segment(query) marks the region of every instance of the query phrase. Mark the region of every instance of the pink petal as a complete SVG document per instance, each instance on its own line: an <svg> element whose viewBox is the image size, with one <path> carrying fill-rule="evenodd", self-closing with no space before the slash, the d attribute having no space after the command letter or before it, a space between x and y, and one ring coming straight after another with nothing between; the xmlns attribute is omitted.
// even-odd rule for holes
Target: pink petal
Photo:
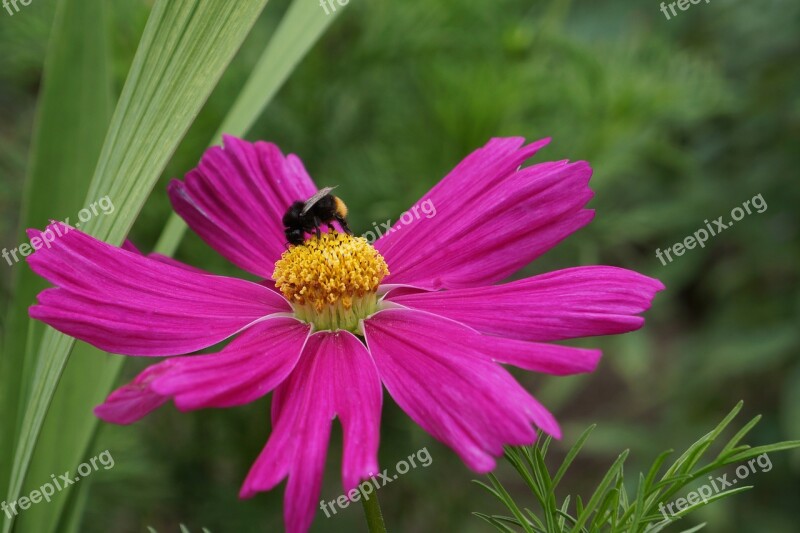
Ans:
<svg viewBox="0 0 800 533"><path fill-rule="evenodd" d="M158 253L153 252L147 255L148 258L170 265L188 270L196 273L205 274L211 274L204 270L182 262L175 259L171 257Z"/></svg>
<svg viewBox="0 0 800 533"><path fill-rule="evenodd" d="M208 274L210 273L208 272L196 267L187 264L165 255L153 252L149 254L144 254L129 240L125 240L121 247L124 250L136 253L157 261L189 270L197 273Z"/></svg>
<svg viewBox="0 0 800 533"><path fill-rule="evenodd" d="M246 498L272 488L288 476L284 510L287 532L305 532L309 528L319 503L319 497L332 420L337 415L341 420L344 437L343 480L345 491L352 489L362 480L378 472L377 455L381 406L382 402L380 380L373 361L363 344L349 332L318 332L310 337L300 361L287 380L277 388L273 400L273 431L265 448L251 469L241 491L241 497Z"/></svg>
<svg viewBox="0 0 800 533"><path fill-rule="evenodd" d="M172 358L149 367L132 382L113 392L104 403L95 409L95 414L106 422L125 424L135 422L173 397L177 408L185 411L211 407L228 407L247 404L269 393L288 376L297 363L310 331L310 326L294 319L281 317L267 320L254 325L236 338L219 353Z"/></svg>
<svg viewBox="0 0 800 533"><path fill-rule="evenodd" d="M85 341L105 351L130 355L148 355L163 356L189 353L215 344L273 314L291 311L288 302L276 292L262 285L238 279L202 274L154 260L104 243L88 235L59 223L49 226L48 231L62 234L48 247L42 247L27 259L33 271L58 287L42 291L38 296L38 304L29 309L30 316L46 323L64 333ZM39 231L29 230L30 237L44 235Z"/></svg>
<svg viewBox="0 0 800 533"><path fill-rule="evenodd" d="M594 211L582 209L593 195L588 185L592 170L586 162L569 163L565 161L546 163L520 169L520 165L546 144L547 139L521 148L522 138L507 139L494 139L461 162L451 173L419 201L415 208L427 202L435 207L435 214L430 217L420 216L404 228L401 222L395 225L395 231L389 232L376 242L376 247L384 256L392 273L384 282L419 286L432 289L480 286L502 280L551 248L592 219Z"/></svg>
<svg viewBox="0 0 800 533"><path fill-rule="evenodd" d="M184 411L210 407L220 408L247 404L267 394L284 381L297 364L310 332L310 325L291 318L277 317L256 324L239 335L218 354L178 357L168 360L169 370L153 380L151 389L161 395L174 397L176 406Z"/></svg>
<svg viewBox="0 0 800 533"><path fill-rule="evenodd" d="M281 219L292 202L309 198L317 189L300 160L294 155L284 156L276 145L264 142L251 143L231 136L224 136L224 146L208 148L197 167L187 174L184 181L174 180L169 184L169 195L175 210L199 236L226 258L241 268L264 278L272 278L274 264L286 247L286 240Z"/></svg>
<svg viewBox="0 0 800 533"><path fill-rule="evenodd" d="M560 376L591 372L595 370L601 357L601 351L596 349L585 349L566 346L517 340L483 335L477 335L471 339L476 350L489 356L496 362L512 365L526 370Z"/></svg>
<svg viewBox="0 0 800 533"><path fill-rule="evenodd" d="M418 424L436 438L454 449L469 467L478 472L489 472L496 465L493 457L503 454L503 445L525 445L533 443L537 435L532 424L560 439L560 431L554 418L514 380L510 374L482 351L487 345L478 333L447 319L414 310L393 309L379 312L364 322L367 343L384 384L398 405Z"/></svg>
<svg viewBox="0 0 800 533"><path fill-rule="evenodd" d="M395 297L391 291L386 299L403 306L426 311L455 320L485 333L532 341L550 341L588 336L618 334L636 330L644 324L644 318L637 315L648 309L656 293L665 288L660 281L625 269L603 266L588 266L561 270L501 285L467 289L399 294Z"/></svg>
<svg viewBox="0 0 800 533"><path fill-rule="evenodd" d="M156 393L149 387L153 379L166 370L164 363L150 366L137 376L134 381L112 392L103 404L95 408L94 412L97 417L107 422L122 425L128 425L139 420L168 401L168 397Z"/></svg>

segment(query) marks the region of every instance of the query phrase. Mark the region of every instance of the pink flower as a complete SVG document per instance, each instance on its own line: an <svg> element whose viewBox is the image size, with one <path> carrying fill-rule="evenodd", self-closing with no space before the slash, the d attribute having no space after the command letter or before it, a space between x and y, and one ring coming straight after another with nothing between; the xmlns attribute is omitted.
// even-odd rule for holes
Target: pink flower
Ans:
<svg viewBox="0 0 800 533"><path fill-rule="evenodd" d="M292 201L307 199L318 190L296 155L284 156L275 145L226 137L223 146L207 150L198 167L168 186L174 208L205 241L237 266L266 280L260 283L208 274L164 257L146 257L133 250L114 247L58 223L49 228L63 235L27 259L34 271L57 286L41 292L29 315L108 352L141 356L178 356L203 349L235 336L219 353L169 358L146 369L131 383L113 392L95 414L109 422L129 425L171 399L180 410L244 405L272 392L272 434L242 486L241 497L272 489L286 477L285 516L288 531L306 531L311 525L319 495L332 422L337 416L343 428L344 447L342 473L345 493L379 470L377 456L383 385L400 407L419 425L455 451L471 469L481 473L492 470L505 445L526 445L536 440L536 427L558 438L561 432L553 416L514 380L502 364L558 376L593 371L601 352L548 343L557 340L628 332L643 326L642 313L663 286L659 281L621 268L598 266L571 268L508 283L499 283L593 219L593 211L583 208L593 195L588 185L592 170L586 162L550 162L521 168L548 140L525 145L522 138L496 138L467 157L416 205L430 208L408 225L400 222L372 246L365 239L331 231L287 251L281 217Z"/></svg>

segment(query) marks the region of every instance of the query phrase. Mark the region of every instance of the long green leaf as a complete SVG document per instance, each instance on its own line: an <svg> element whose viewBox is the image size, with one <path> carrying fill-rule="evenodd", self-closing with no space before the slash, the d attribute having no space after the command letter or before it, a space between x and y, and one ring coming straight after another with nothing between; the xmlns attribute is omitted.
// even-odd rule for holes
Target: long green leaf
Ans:
<svg viewBox="0 0 800 533"><path fill-rule="evenodd" d="M121 243L167 162L265 5L266 0L253 0L246 2L211 2L200 0L171 1L158 0L154 6L115 113L87 197L87 203L108 194L116 206L115 217L92 218L82 229L99 238L115 244ZM9 493L11 501L19 496L44 419L75 339L48 329L39 348L39 364L16 446ZM5 521L4 532L10 531L13 520Z"/></svg>
<svg viewBox="0 0 800 533"><path fill-rule="evenodd" d="M52 218L73 217L81 209L111 116L110 69L107 50L104 1L100 0L58 0L44 70L26 182L18 242L27 242L24 230L29 227L42 227ZM47 284L23 264L15 264L14 295L8 317L3 357L0 362L0 487L5 488L9 482L13 437L17 433L18 411L27 392L22 384L27 384L36 362L25 358L27 338L37 339L44 328L41 324L34 325L27 315L27 308ZM35 346L30 345L26 351L33 353Z"/></svg>
<svg viewBox="0 0 800 533"><path fill-rule="evenodd" d="M243 136L250 128L288 78L291 73L332 22L345 10L341 8L327 16L317 3L304 0L294 0L274 36L269 43L236 101L211 142L212 145L220 142L223 133ZM182 219L173 212L156 245L155 251L167 255L173 255L187 228Z"/></svg>
<svg viewBox="0 0 800 533"><path fill-rule="evenodd" d="M94 149L84 154L82 146L75 146L75 152L80 153L85 164L79 179L69 185L76 189L72 214L80 209L94 169L112 113L111 77L111 58L108 44L107 11L108 4L99 0L83 1L67 0L58 7L66 12L62 23L68 31L66 47L80 45L80 56L60 55L69 79L79 80L81 84L73 89L73 94L66 93L71 89L68 84L57 84L57 105L53 106L54 112L81 112L81 119L44 133L59 140L69 134L68 126L80 127L85 122L95 126ZM58 387L55 398L57 409L49 411L41 437L35 449L24 493L30 493L53 473L64 469L66 465L75 465L79 462L71 459L67 452L71 439L81 439L91 434L70 413L74 404L93 391L92 387L74 385L68 388ZM82 496L71 500L67 489L66 494L59 494L48 506L34 506L18 518L16 532L35 532L54 531L58 517L67 501L72 501L74 506L81 507L86 499L85 491L80 491ZM96 360L91 368L93 376L103 376L112 360L105 358ZM39 334L44 331L44 324L31 323L30 331ZM26 353L35 353L36 343L29 341ZM52 174L47 183L65 178L57 174ZM85 370L77 378L81 381L89 373ZM80 510L76 509L73 518L78 519ZM76 102L77 110L73 109L69 102ZM40 220L35 226L41 226L47 220ZM49 159L46 163L51 166L57 163ZM27 362L32 363L35 359L30 357Z"/></svg>

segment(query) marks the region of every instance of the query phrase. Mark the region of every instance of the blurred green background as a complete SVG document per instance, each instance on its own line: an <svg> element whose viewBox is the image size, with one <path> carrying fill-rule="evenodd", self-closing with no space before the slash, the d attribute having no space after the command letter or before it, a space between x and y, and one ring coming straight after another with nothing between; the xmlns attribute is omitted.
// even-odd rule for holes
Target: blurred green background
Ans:
<svg viewBox="0 0 800 533"><path fill-rule="evenodd" d="M716 0L696 5L668 21L655 1L402 0L353 1L307 57L258 122L248 138L270 140L301 157L319 185L339 184L356 232L401 213L461 159L492 136L554 137L536 160L585 159L594 167L595 221L520 273L519 277L577 265L608 264L634 269L664 281L668 289L657 297L643 330L619 337L592 339L575 344L602 347L605 356L597 373L572 379L516 374L557 416L566 430L562 450L590 423L600 424L562 490L585 494L621 450L632 449L626 470L631 479L664 448L683 449L720 420L739 399L745 399L744 417L765 414L750 444L800 438L800 336L799 332L800 194L800 4L791 0ZM236 498L242 479L268 437L268 399L245 408L182 414L167 406L131 428L104 426L95 447L112 451L117 467L94 475L82 530L89 532L177 531L180 523L217 532L273 531L282 528L282 488L243 503ZM390 531L490 531L471 511L502 512L501 506L469 481L475 477L453 454L414 425L385 395L381 459L386 468L426 445L434 460L430 467L413 470L379 492ZM53 11L50 0L38 0L12 17L0 11L0 247L14 247L37 94ZM164 190L169 177L180 177L195 165L286 8L286 0L272 0L182 144L134 227L131 238L143 250L151 250L171 210ZM800 454L774 454L772 472L755 474L753 491L708 506L673 530L708 520L708 531L797 532L800 522ZM143 0L114 1L112 42L117 90L122 86L151 6ZM664 267L655 256L656 248L664 249L760 193L769 209L750 216ZM176 254L181 260L222 274L240 274L191 233ZM362 510L353 505L330 519L318 512L313 531L364 531ZM329 500L339 496L340 433L334 433L322 497ZM503 464L498 475L523 503L531 501L521 481ZM0 266L3 308L10 288L12 267ZM125 371L126 380L151 361L131 360Z"/></svg>

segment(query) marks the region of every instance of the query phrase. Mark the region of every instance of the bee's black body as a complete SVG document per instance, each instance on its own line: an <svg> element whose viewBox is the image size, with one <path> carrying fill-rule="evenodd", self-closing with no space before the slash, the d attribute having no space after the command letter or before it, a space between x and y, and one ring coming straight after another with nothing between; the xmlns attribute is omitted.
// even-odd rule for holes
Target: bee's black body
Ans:
<svg viewBox="0 0 800 533"><path fill-rule="evenodd" d="M334 229L332 222L337 221L345 232L351 233L346 221L347 208L341 200L330 193L331 188L324 188L306 202L300 201L293 202L284 215L282 221L285 228L285 233L288 243L294 245L301 245L305 240L305 233L315 233L319 238L320 228L325 223L330 229Z"/></svg>

